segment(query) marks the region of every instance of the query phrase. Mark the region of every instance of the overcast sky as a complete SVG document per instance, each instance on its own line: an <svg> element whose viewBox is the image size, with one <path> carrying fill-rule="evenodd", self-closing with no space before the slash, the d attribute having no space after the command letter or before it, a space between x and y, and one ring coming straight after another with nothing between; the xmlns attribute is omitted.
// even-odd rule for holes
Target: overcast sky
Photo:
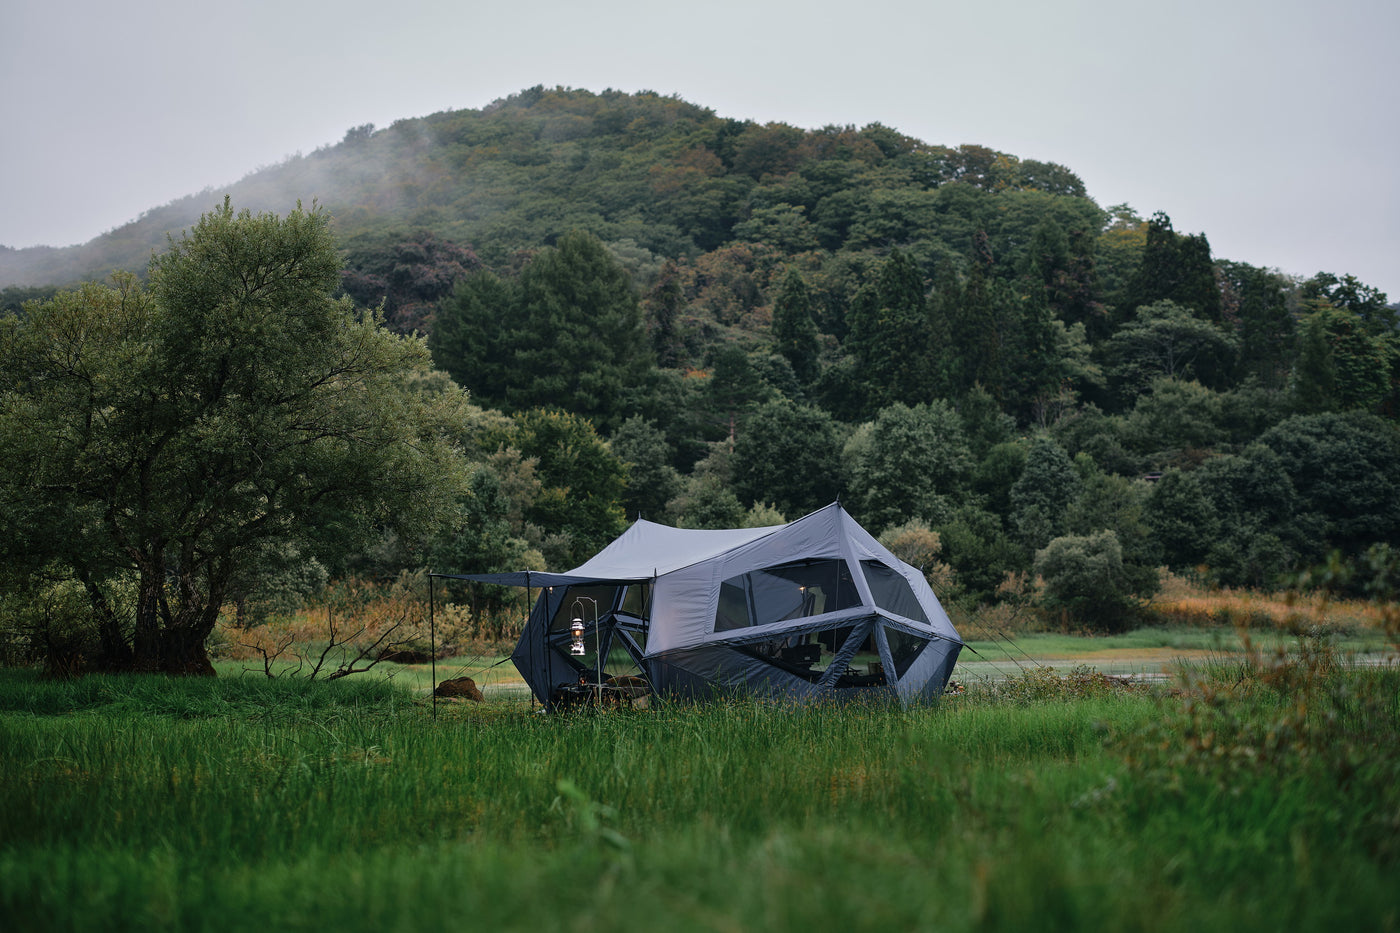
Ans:
<svg viewBox="0 0 1400 933"><path fill-rule="evenodd" d="M513 3L334 0L79 0L0 0L0 33L8 39L0 64L0 245L82 243L157 206L339 140L349 127L484 105L533 85L674 93L723 116L808 127L879 122L935 145L973 143L1074 169L1100 206L1128 202L1144 216L1165 210L1178 232L1207 234L1215 255L1304 276L1320 271L1350 273L1400 300L1400 80L1393 59L1400 33L1400 4L1393 0L940 0L642 2L635 0Z"/></svg>

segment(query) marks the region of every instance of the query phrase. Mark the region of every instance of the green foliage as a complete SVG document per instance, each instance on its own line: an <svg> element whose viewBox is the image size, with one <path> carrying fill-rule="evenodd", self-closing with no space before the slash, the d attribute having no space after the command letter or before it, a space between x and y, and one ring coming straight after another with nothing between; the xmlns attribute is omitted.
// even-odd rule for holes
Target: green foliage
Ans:
<svg viewBox="0 0 1400 933"><path fill-rule="evenodd" d="M1259 442L1278 455L1280 471L1290 480L1299 497L1298 511L1317 515L1325 525L1325 539L1348 551L1360 551L1370 544L1400 540L1400 436L1394 424L1371 414L1330 414L1295 416L1263 433Z"/></svg>
<svg viewBox="0 0 1400 933"><path fill-rule="evenodd" d="M651 422L635 416L625 421L609 439L611 451L625 464L627 485L622 502L626 515L633 518L644 517L659 520L664 514L667 503L680 493L681 476L671 464L673 457L664 433Z"/></svg>
<svg viewBox="0 0 1400 933"><path fill-rule="evenodd" d="M1220 521L1213 505L1204 493L1196 474L1170 469L1153 484L1146 503L1146 521L1167 565L1175 570L1190 569L1203 561L1209 548L1220 532Z"/></svg>
<svg viewBox="0 0 1400 933"><path fill-rule="evenodd" d="M877 279L855 297L850 318L850 330L843 346L854 360L863 395L871 412L893 403L914 403L927 397L932 386L928 356L933 350L933 332L925 298L926 290L921 272L907 253L895 249L881 267Z"/></svg>
<svg viewBox="0 0 1400 933"><path fill-rule="evenodd" d="M810 293L799 271L792 268L784 279L782 289L774 303L773 322L773 337L780 353L789 361L798 380L805 385L811 383L817 375L818 349L816 322L813 317Z"/></svg>
<svg viewBox="0 0 1400 933"><path fill-rule="evenodd" d="M1194 473L1220 524L1207 527L1218 532L1214 538L1202 538L1211 578L1222 584L1236 586L1266 586L1276 582L1281 574L1293 568L1300 556L1305 558L1317 547L1322 529L1319 516L1302 509L1293 484L1276 452L1261 444L1252 444L1239 454L1210 458Z"/></svg>
<svg viewBox="0 0 1400 933"><path fill-rule="evenodd" d="M1113 532L1121 547L1124 579L1128 590L1138 598L1145 599L1157 592L1160 549L1146 518L1146 505L1149 495L1148 484L1140 480L1105 473L1088 457L1080 455L1075 464L1082 481L1081 494L1069 508L1065 525L1072 534L1089 535L1107 530Z"/></svg>
<svg viewBox="0 0 1400 933"><path fill-rule="evenodd" d="M606 427L621 423L626 391L638 381L638 371L648 359L640 307L627 274L596 237L572 232L534 256L515 280L501 279L486 271L469 276L441 309L431 343L437 363L486 402L513 411L559 404Z"/></svg>
<svg viewBox="0 0 1400 933"><path fill-rule="evenodd" d="M799 516L815 510L835 500L841 489L840 441L835 421L819 408L797 405L783 398L763 405L741 423L735 437L733 457L733 489L741 504L771 502L781 513Z"/></svg>
<svg viewBox="0 0 1400 933"><path fill-rule="evenodd" d="M936 401L910 407L898 402L881 410L875 420L859 428L846 444L843 456L848 465L854 510L864 524L877 531L916 518L936 525L950 517L959 495L965 490L973 464L957 413L946 402Z"/></svg>
<svg viewBox="0 0 1400 933"><path fill-rule="evenodd" d="M936 526L941 541L944 558L954 570L956 582L965 601L971 605L996 600L999 588L1007 581L1009 576L1029 569L1031 555L1006 532L998 515L976 507L965 505L957 510L950 519Z"/></svg>
<svg viewBox="0 0 1400 933"><path fill-rule="evenodd" d="M1299 351L1292 389L1296 406L1304 412L1313 413L1335 410L1375 410L1390 391L1397 352L1397 336L1374 334L1360 315L1347 309L1325 306L1302 319Z"/></svg>
<svg viewBox="0 0 1400 933"><path fill-rule="evenodd" d="M453 573L465 574L542 568L529 566L529 544L518 532L512 520L513 503L506 491L506 483L491 463L476 464L466 493L450 526L429 540L424 557L427 566ZM445 581L444 587L449 597L470 603L479 614L499 611L511 594L508 589L487 584Z"/></svg>
<svg viewBox="0 0 1400 933"><path fill-rule="evenodd" d="M680 496L669 504L668 509L676 517L675 522L678 527L704 529L727 529L743 526L746 513L743 505L732 490L719 484L712 477L700 475L689 478Z"/></svg>
<svg viewBox="0 0 1400 933"><path fill-rule="evenodd" d="M1114 530L1102 530L1089 535L1068 535L1055 538L1043 549L1036 552L1034 571L1044 582L1045 588L1042 605L1065 622L1093 631L1113 632L1126 630L1135 622L1134 611L1137 606L1130 579L1125 572L1122 548Z"/></svg>
<svg viewBox="0 0 1400 933"><path fill-rule="evenodd" d="M1217 265L1222 283L1225 320L1237 322L1237 332L1240 342L1240 361L1246 371L1270 389L1279 389L1285 386L1289 362L1293 357L1297 326L1289 309L1285 278L1276 272L1240 263L1220 261Z"/></svg>
<svg viewBox="0 0 1400 933"><path fill-rule="evenodd" d="M1003 442L992 447L974 469L970 483L970 488L982 498L986 508L999 515L1009 514L1011 490L1024 472L1027 458L1027 444L1022 440Z"/></svg>
<svg viewBox="0 0 1400 933"><path fill-rule="evenodd" d="M1329 307L1353 313L1361 319L1367 331L1375 336L1393 338L1400 327L1400 313L1388 303L1386 294L1373 287L1361 282L1351 275L1337 276L1330 273L1321 272L1306 281L1298 291L1304 303L1315 308Z"/></svg>
<svg viewBox="0 0 1400 933"><path fill-rule="evenodd" d="M58 290L55 286L25 286L11 285L0 289L0 316L21 315L26 305L31 302L40 302L52 299Z"/></svg>
<svg viewBox="0 0 1400 933"><path fill-rule="evenodd" d="M1029 549L1041 548L1052 538L1065 533L1067 510L1081 494L1082 482L1065 450L1049 437L1041 434L1032 442L1022 474L1011 489L1009 498L1013 523L1021 542Z"/></svg>
<svg viewBox="0 0 1400 933"><path fill-rule="evenodd" d="M1169 216L1157 211L1147 223L1145 245L1141 263L1127 285L1121 310L1128 311L1163 301L1170 301L1185 308L1194 316L1206 322L1220 322L1222 315L1221 294L1216 282L1209 244L1204 234L1186 235L1175 233Z"/></svg>
<svg viewBox="0 0 1400 933"><path fill-rule="evenodd" d="M1194 381L1184 381L1163 377L1152 382L1149 390L1138 396L1134 407L1121 421L1121 440L1131 450L1155 466L1190 463L1198 459L1201 453L1221 444L1227 436L1223 426L1223 401L1218 394Z"/></svg>
<svg viewBox="0 0 1400 933"><path fill-rule="evenodd" d="M536 462L535 474L542 485L525 512L525 519L550 534L542 548L550 567L571 567L582 563L624 530L625 522L621 504L626 486L626 467L585 418L562 411L532 409L515 415L501 442Z"/></svg>
<svg viewBox="0 0 1400 933"><path fill-rule="evenodd" d="M411 234L396 232L353 244L346 252L345 269L342 273L342 287L360 306L380 309L386 326L399 333L428 332L436 303L452 294L455 284L481 263L470 249L440 239L430 231L418 231Z"/></svg>
<svg viewBox="0 0 1400 933"><path fill-rule="evenodd" d="M1137 307L1132 319L1117 331L1104 346L1109 375L1121 393L1130 398L1142 392L1156 379L1163 378L1200 381L1210 385L1222 385L1229 371L1239 344L1235 337L1207 321L1197 318L1185 307L1168 300Z"/></svg>
<svg viewBox="0 0 1400 933"><path fill-rule="evenodd" d="M88 590L101 633L89 656L95 664L188 672L208 669L203 646L224 600L237 596L256 570L287 545L307 545L313 529L336 529L316 541L331 552L361 544L386 527L425 531L437 527L466 477L447 431L465 404L458 391L426 398L411 391L410 378L428 367L422 342L391 334L346 301L335 301L340 267L324 212L297 210L283 218L234 212L227 202L151 263L149 291L128 277L63 293L0 329L0 441L6 524L19 532L6 538L4 553L13 566L65 566ZM135 600L118 598L123 577L139 579Z"/></svg>
<svg viewBox="0 0 1400 933"><path fill-rule="evenodd" d="M278 212L313 196L331 214L349 268L328 277L363 307L383 306L385 327L428 332L434 361L482 405L514 415L537 408L568 410L614 439L632 417L658 426L665 444L638 437L623 507L659 516L662 503L707 503L705 523L742 520L744 502L775 502L787 476L748 463L740 491L687 475L715 441L744 444L745 422L779 398L820 409L842 439L893 404L955 403L978 469L930 498L925 482L889 486L877 510L893 521L917 514L941 524L965 509L979 549L1013 528L1022 548L1044 546L1064 515L1012 505L1013 438L1046 429L1070 455L1088 454L1105 474L1132 477L1239 453L1290 414L1359 409L1392 417L1400 408L1400 344L1387 296L1354 278L1324 272L1300 282L1268 269L1212 258L1205 234L1179 235L1163 213L1146 220L1128 204L1100 208L1070 169L972 145L952 147L924 142L878 124L812 129L727 119L673 96L540 86L481 107L350 129L341 142L252 174L230 189L238 204ZM27 299L51 297L41 283L74 281L120 268L138 272L170 232L194 225L209 204L204 194L169 204L80 248L0 251L0 284L31 283L3 295L12 317ZM1361 547L1314 510L1286 519L1231 508L1215 545L1220 578L1270 580L1337 547ZM376 518L326 506L292 546L332 572L396 572L425 560L423 534L397 536ZM574 552L569 530L541 526L526 458L499 464L512 539L555 556ZM461 441L478 461L499 455L482 441L484 414L462 419ZM783 489L782 512L826 496ZM37 514L15 538L52 537ZM911 456L896 472L920 478L928 471ZM498 553L488 521L483 549ZM146 300L131 282L131 308Z"/></svg>

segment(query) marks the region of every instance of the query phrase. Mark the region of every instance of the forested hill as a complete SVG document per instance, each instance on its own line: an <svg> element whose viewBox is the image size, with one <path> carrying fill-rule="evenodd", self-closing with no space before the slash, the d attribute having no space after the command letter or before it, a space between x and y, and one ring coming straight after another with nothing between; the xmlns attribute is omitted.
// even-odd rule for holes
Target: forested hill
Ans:
<svg viewBox="0 0 1400 933"><path fill-rule="evenodd" d="M909 246L921 257L966 255L974 226L989 226L993 249L1020 256L1027 243L1017 231L1050 214L1069 227L1097 231L1103 220L1074 173L1061 166L1026 160L973 145L952 148L924 143L879 125L808 130L729 119L671 96L535 88L486 107L351 129L342 142L255 172L239 182L161 206L83 246L64 248L41 247L0 252L0 286L64 284L101 277L115 268L142 271L152 252L230 194L235 207L285 212L298 201L317 201L332 213L340 241L411 228L472 247L489 264L549 241L568 229L586 229L609 243L628 244L664 257L691 257L733 241L760 242L784 252ZM1012 195L993 203L992 193Z"/></svg>
<svg viewBox="0 0 1400 933"><path fill-rule="evenodd" d="M468 437L480 441L476 524L538 549L554 568L581 562L620 529L623 511L700 528L795 517L840 497L872 531L939 532L920 564L944 559L964 593L986 598L1005 582L1056 560L1055 541L1075 568L1097 567L1114 593L1150 593L1158 567L1201 568L1218 583L1268 583L1324 559L1330 550L1373 557L1400 536L1400 330L1385 295L1351 277L1322 272L1306 280L1213 256L1205 233L1178 233L1167 216L1096 204L1071 169L977 146L928 144L883 126L806 128L732 120L671 96L534 88L487 107L352 129L340 143L253 174L233 186L169 204L80 248L0 252L0 284L47 286L143 267L153 250L229 196L235 209L284 213L299 200L327 208L346 264L342 287L360 306L383 307L387 327L427 332L435 363L487 410ZM448 562L459 570L503 569L516 552L481 540ZM42 289L6 288L6 307Z"/></svg>

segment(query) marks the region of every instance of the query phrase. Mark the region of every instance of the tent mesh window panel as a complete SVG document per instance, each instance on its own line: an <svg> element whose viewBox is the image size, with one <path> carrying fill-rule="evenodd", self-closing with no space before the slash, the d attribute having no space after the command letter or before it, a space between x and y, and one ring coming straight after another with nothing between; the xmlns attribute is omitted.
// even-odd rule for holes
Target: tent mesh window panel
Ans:
<svg viewBox="0 0 1400 933"><path fill-rule="evenodd" d="M617 595L619 586L573 586L569 587L558 607L551 622L549 630L551 634L568 633L572 619L577 615L591 627L595 617L595 600L596 602L596 615L599 619L612 611Z"/></svg>
<svg viewBox="0 0 1400 933"><path fill-rule="evenodd" d="M886 639L895 667L895 674L897 678L904 676L922 651L929 644L927 640L885 625L884 630Z"/></svg>
<svg viewBox="0 0 1400 933"><path fill-rule="evenodd" d="M718 632L817 615L858 606L861 601L844 560L827 559L792 563L753 571L722 581L714 629Z"/></svg>
<svg viewBox="0 0 1400 933"><path fill-rule="evenodd" d="M857 626L841 626L795 635L784 636L740 646L740 651L765 661L782 670L799 676L813 683L822 680L847 642L856 631ZM867 631L853 657L845 663L834 684L837 688L884 685L886 680L878 648L871 629Z"/></svg>
<svg viewBox="0 0 1400 933"><path fill-rule="evenodd" d="M644 672L624 643L619 639L613 638L610 645L606 645L602 674L604 684L614 678L643 676ZM571 660L589 683L593 683L597 675L597 657L591 634L586 639L587 650L585 654L580 656L571 656Z"/></svg>
<svg viewBox="0 0 1400 933"><path fill-rule="evenodd" d="M877 606L887 611L926 624L930 623L926 613L904 576L881 562L867 559L860 562Z"/></svg>
<svg viewBox="0 0 1400 933"><path fill-rule="evenodd" d="M651 584L644 583L629 585L625 588L618 611L621 614L633 617L637 619L645 619L649 617L651 605L652 589Z"/></svg>

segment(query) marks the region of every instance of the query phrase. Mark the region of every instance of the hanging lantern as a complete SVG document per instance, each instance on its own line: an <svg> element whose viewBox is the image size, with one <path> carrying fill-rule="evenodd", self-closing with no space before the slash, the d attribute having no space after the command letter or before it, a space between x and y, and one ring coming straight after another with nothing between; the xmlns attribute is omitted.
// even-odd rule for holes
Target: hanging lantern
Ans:
<svg viewBox="0 0 1400 933"><path fill-rule="evenodd" d="M572 639L570 648L572 656L582 656L585 652L585 648L583 640L585 628L583 619L579 617L575 617L570 624L570 634Z"/></svg>

